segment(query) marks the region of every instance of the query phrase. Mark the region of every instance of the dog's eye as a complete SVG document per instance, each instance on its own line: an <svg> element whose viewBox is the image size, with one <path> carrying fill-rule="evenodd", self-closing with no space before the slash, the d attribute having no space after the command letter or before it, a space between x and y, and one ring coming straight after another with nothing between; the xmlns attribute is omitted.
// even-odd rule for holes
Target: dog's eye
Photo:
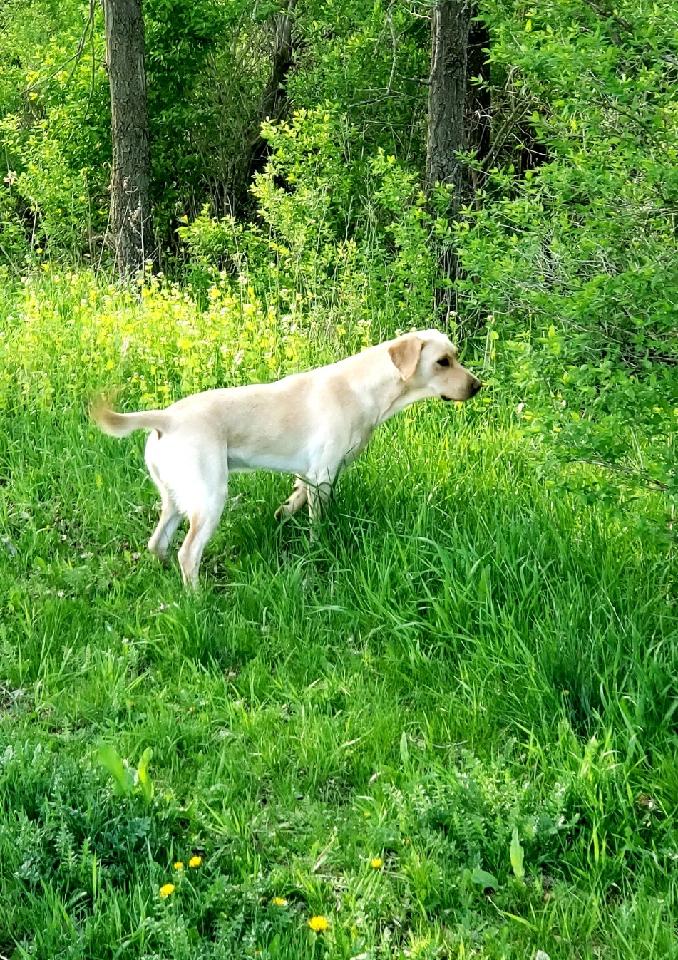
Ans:
<svg viewBox="0 0 678 960"><path fill-rule="evenodd" d="M439 366L444 367L448 367L450 362L448 357L442 357L444 358L440 358L437 362Z"/></svg>

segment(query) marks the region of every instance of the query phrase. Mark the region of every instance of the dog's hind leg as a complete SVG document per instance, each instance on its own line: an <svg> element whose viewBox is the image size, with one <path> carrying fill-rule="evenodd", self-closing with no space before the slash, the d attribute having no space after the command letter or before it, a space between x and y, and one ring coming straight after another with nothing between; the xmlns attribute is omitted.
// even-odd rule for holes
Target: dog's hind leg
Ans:
<svg viewBox="0 0 678 960"><path fill-rule="evenodd" d="M178 555L184 585L193 588L197 588L199 571L203 550L218 526L224 507L228 491L228 476L227 455L225 444L221 449L215 444L207 444L197 449L189 445L184 452L183 467L176 481L176 500L181 509L189 518L189 529Z"/></svg>
<svg viewBox="0 0 678 960"><path fill-rule="evenodd" d="M307 502L308 498L308 488L305 482L297 476L293 491L289 498L276 510L274 515L276 520L280 520L286 517L291 516L298 512Z"/></svg>
<svg viewBox="0 0 678 960"><path fill-rule="evenodd" d="M178 557L184 585L193 588L198 587L198 576L203 550L219 524L225 501L225 493L221 496L213 496L204 502L199 509L189 514L189 531L179 551Z"/></svg>
<svg viewBox="0 0 678 960"><path fill-rule="evenodd" d="M181 515L168 492L161 489L162 506L159 521L148 543L148 549L162 560L166 558L171 542L181 521Z"/></svg>
<svg viewBox="0 0 678 960"><path fill-rule="evenodd" d="M146 464L161 494L163 508L158 526L151 539L149 546L157 552L167 548L172 535L178 527L182 515L188 517L189 529L179 551L178 557L184 585L197 588L199 569L203 550L216 529L223 511L228 489L228 466L226 445L220 437L211 435L204 429L200 436L178 432L167 437L150 436L146 448Z"/></svg>
<svg viewBox="0 0 678 960"><path fill-rule="evenodd" d="M156 466L151 457L147 455L146 460L149 472L159 492L161 499L161 514L157 525L148 543L148 549L161 560L165 559L172 540L181 521L181 515L170 492L161 479Z"/></svg>

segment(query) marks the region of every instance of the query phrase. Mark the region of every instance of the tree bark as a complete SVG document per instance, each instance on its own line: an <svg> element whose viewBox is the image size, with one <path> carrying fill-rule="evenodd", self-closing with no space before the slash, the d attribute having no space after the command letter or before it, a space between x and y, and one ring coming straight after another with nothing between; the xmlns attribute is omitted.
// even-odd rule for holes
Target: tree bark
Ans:
<svg viewBox="0 0 678 960"><path fill-rule="evenodd" d="M464 111L466 92L468 38L471 13L470 0L436 0L432 13L432 46L428 104L427 164L426 175L428 189L438 184L447 184L453 186L457 196L461 179L461 165L454 154L464 148Z"/></svg>
<svg viewBox="0 0 678 960"><path fill-rule="evenodd" d="M258 123L268 118L277 120L284 114L287 104L286 78L292 66L294 49L292 39L293 18L297 0L288 0L286 11L276 15L274 23L275 36L273 50L270 77L262 95ZM268 155L268 145L261 135L259 126L250 154L248 166L248 181L264 168Z"/></svg>
<svg viewBox="0 0 678 960"><path fill-rule="evenodd" d="M150 156L146 83L144 61L144 25L141 0L103 0L106 34L107 65L110 83L113 157L111 180L111 232L117 268L121 276L126 277L143 267L144 261L153 255L153 246L150 195Z"/></svg>
<svg viewBox="0 0 678 960"><path fill-rule="evenodd" d="M268 116L272 118L278 116L282 111L287 100L287 92L285 86L287 75L291 67L293 54L292 35L293 18L297 0L288 0L286 12L278 14L275 20L275 36L271 75L262 99L261 113L264 118Z"/></svg>

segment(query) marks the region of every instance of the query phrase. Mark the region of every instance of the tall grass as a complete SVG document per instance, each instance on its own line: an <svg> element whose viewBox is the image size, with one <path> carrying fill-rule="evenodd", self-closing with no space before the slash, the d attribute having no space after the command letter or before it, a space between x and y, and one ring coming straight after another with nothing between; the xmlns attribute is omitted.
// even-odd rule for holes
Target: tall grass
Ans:
<svg viewBox="0 0 678 960"><path fill-rule="evenodd" d="M675 762L675 556L664 494L651 488L587 498L585 473L575 485L515 413L499 386L484 404L417 406L385 426L338 486L337 499L316 540L310 540L305 519L276 526L272 511L288 493L289 479L263 474L233 478L231 503L205 557L202 589L195 597L182 592L176 563L163 568L144 552L157 508L137 437L121 442L100 436L85 418L88 395L105 382L123 384L122 403L154 402L217 381L240 382L336 355L350 344L287 330L261 305L216 294L202 315L178 291L148 290L140 300L79 275L27 284L2 320L0 476L0 953L13 958L452 957L513 958L661 958L675 955L677 770ZM133 772L149 746L152 798L137 786L121 790L96 751L110 744ZM328 918L329 930L316 934L306 923L313 914Z"/></svg>

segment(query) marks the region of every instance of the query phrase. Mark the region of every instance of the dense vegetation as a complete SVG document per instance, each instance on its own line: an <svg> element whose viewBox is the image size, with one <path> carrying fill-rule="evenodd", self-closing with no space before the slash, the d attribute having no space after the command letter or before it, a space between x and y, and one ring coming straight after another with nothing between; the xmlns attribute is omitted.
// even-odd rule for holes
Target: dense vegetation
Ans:
<svg viewBox="0 0 678 960"><path fill-rule="evenodd" d="M273 118L264 117L279 10L275 3L151 0L145 3L156 261L132 286L114 280L105 239L109 209L110 119L100 10L72 0L6 0L0 11L0 281L0 956L49 958L350 957L653 958L673 957L677 893L675 432L677 420L678 8L672 3L589 0L481 3L476 13L490 34L482 70L469 84L469 129L476 103L491 104L490 151L480 159L471 135L457 217L450 219L446 193L423 193L430 8L423 1L301 0L293 8L293 57ZM156 510L137 439L119 443L100 436L86 421L88 398L102 384L119 385L124 406L153 405L208 386L263 380L335 358L409 327L431 326L441 244L455 252L453 333L487 389L468 406L421 405L387 425L339 485L337 503L313 542L304 519L277 527L271 513L289 489L286 477L240 476L219 533L207 551L202 592L183 595L175 565L163 570L143 553ZM325 933L307 927L312 914L328 918Z"/></svg>

